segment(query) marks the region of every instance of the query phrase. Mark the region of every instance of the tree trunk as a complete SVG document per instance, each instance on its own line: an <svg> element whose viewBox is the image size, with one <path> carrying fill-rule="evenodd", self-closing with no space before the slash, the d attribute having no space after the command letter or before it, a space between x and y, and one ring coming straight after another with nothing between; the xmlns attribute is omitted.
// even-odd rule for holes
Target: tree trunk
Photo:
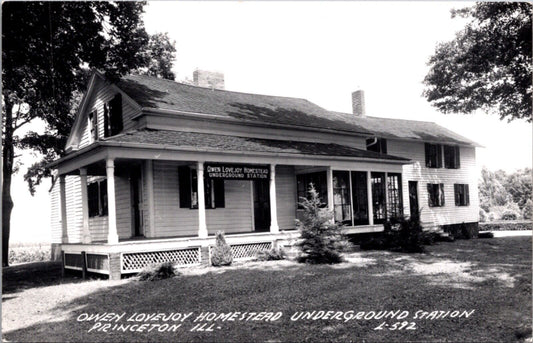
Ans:
<svg viewBox="0 0 533 343"><path fill-rule="evenodd" d="M2 266L9 266L9 247L10 225L11 214L13 206L13 202L11 196L11 182L12 178L14 154L13 139L13 119L12 112L13 104L4 97L5 101L5 122L3 142L3 152L2 156L3 160L3 165L2 204Z"/></svg>

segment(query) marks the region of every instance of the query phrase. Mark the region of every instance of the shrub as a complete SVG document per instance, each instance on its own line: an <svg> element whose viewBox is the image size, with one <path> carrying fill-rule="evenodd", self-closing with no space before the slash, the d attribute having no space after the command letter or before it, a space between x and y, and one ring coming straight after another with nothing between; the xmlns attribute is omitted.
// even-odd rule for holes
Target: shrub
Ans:
<svg viewBox="0 0 533 343"><path fill-rule="evenodd" d="M381 235L372 237L362 242L360 247L364 250L381 250L400 251L412 253L416 252L420 253L425 251L424 245L428 245L433 243L435 239L434 235L424 232L418 216L413 216L408 219L402 217L392 218L384 224L384 230Z"/></svg>
<svg viewBox="0 0 533 343"><path fill-rule="evenodd" d="M518 219L518 215L515 211L508 209L509 210L505 210L501 216L501 220L514 220Z"/></svg>
<svg viewBox="0 0 533 343"><path fill-rule="evenodd" d="M175 271L173 262L164 262L164 263L153 265L147 267L138 274L138 280L143 281L152 281L165 279L174 277L180 274Z"/></svg>
<svg viewBox="0 0 533 343"><path fill-rule="evenodd" d="M233 261L233 255L232 257L231 247L226 243L223 230L216 233L216 241L215 245L212 250L211 257L211 264L214 266L224 266L231 265Z"/></svg>
<svg viewBox="0 0 533 343"><path fill-rule="evenodd" d="M482 222L486 222L488 219L488 215L486 211L481 208L479 210L479 219L480 217L479 221Z"/></svg>
<svg viewBox="0 0 533 343"><path fill-rule="evenodd" d="M524 206L524 207L522 210L522 217L525 219L532 219L533 217L533 203L531 199L528 199Z"/></svg>
<svg viewBox="0 0 533 343"><path fill-rule="evenodd" d="M300 203L304 210L302 220L296 222L301 235L301 241L297 244L301 251L298 261L309 263L339 263L343 261L340 252L344 250L349 243L347 237L342 234L338 225L333 222L333 213L326 208L323 208L318 195L312 184L309 189L310 200L303 198Z"/></svg>
<svg viewBox="0 0 533 343"><path fill-rule="evenodd" d="M287 255L285 251L281 246L277 246L270 249L270 250L258 252L256 258L260 261L282 260L286 259Z"/></svg>

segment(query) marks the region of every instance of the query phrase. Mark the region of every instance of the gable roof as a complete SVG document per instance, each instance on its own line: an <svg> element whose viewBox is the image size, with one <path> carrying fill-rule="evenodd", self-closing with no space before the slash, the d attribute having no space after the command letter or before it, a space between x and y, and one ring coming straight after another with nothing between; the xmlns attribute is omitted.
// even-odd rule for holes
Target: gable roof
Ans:
<svg viewBox="0 0 533 343"><path fill-rule="evenodd" d="M213 115L245 121L262 123L291 125L303 128L326 129L340 131L367 136L378 136L392 139L424 141L428 142L480 146L474 142L432 122L372 117L358 117L353 114L329 111L305 99L254 94L212 89L184 84L148 76L129 75L123 77L117 84L120 89L146 110L161 110L193 113L199 115Z"/></svg>

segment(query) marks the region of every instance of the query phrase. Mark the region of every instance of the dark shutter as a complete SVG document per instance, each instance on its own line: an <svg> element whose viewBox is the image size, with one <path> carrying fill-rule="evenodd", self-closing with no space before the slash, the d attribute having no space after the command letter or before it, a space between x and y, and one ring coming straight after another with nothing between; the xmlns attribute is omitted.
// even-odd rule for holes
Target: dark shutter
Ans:
<svg viewBox="0 0 533 343"><path fill-rule="evenodd" d="M387 154L387 143L386 139L380 139L381 149L381 153L386 154Z"/></svg>
<svg viewBox="0 0 533 343"><path fill-rule="evenodd" d="M439 187L439 197L440 199L439 206L444 206L445 204L444 184L440 183L438 187Z"/></svg>
<svg viewBox="0 0 533 343"><path fill-rule="evenodd" d="M122 102L121 95L119 92L110 102L110 112L111 130L110 134L115 135L121 132L123 128L122 111Z"/></svg>
<svg viewBox="0 0 533 343"><path fill-rule="evenodd" d="M460 150L459 146L455 146L455 168L460 168Z"/></svg>
<svg viewBox="0 0 533 343"><path fill-rule="evenodd" d="M100 208L100 215L104 216L109 214L108 213L108 205L107 184L107 180L102 180L104 181L99 182L99 188L100 194L99 192Z"/></svg>
<svg viewBox="0 0 533 343"><path fill-rule="evenodd" d="M425 155L426 167L431 167L431 156L430 149L431 151L431 146L429 143L425 143ZM429 187L430 185L428 183L428 190L429 192Z"/></svg>
<svg viewBox="0 0 533 343"><path fill-rule="evenodd" d="M454 188L455 204L456 206L460 206L460 185L458 184L454 184Z"/></svg>
<svg viewBox="0 0 533 343"><path fill-rule="evenodd" d="M108 104L104 104L104 137L108 137L110 134L110 129L109 111Z"/></svg>
<svg viewBox="0 0 533 343"><path fill-rule="evenodd" d="M442 146L440 145L435 145L437 152L436 156L437 160L436 167L438 168L442 168Z"/></svg>
<svg viewBox="0 0 533 343"><path fill-rule="evenodd" d="M433 185L431 184L427 184L428 200L428 205L431 207L435 206L434 205L434 200Z"/></svg>
<svg viewBox="0 0 533 343"><path fill-rule="evenodd" d="M96 109L93 113L92 118L93 134L93 138L95 141L98 140L98 117Z"/></svg>
<svg viewBox="0 0 533 343"><path fill-rule="evenodd" d="M89 217L99 216L99 196L98 183L94 182L87 185L88 201L88 211Z"/></svg>
<svg viewBox="0 0 533 343"><path fill-rule="evenodd" d="M225 197L224 180L222 179L215 179L214 182L214 192L215 204L215 208L224 208L225 206Z"/></svg>
<svg viewBox="0 0 533 343"><path fill-rule="evenodd" d="M178 171L179 193L180 208L191 208L191 185L190 172L190 168L186 166L179 166Z"/></svg>
<svg viewBox="0 0 533 343"><path fill-rule="evenodd" d="M465 205L468 206L470 205L469 198L469 185L467 184L464 185L465 199Z"/></svg>

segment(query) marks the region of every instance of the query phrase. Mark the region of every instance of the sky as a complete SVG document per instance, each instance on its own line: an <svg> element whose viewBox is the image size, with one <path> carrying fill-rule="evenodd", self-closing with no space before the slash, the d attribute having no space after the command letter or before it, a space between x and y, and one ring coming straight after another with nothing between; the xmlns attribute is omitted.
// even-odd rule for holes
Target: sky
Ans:
<svg viewBox="0 0 533 343"><path fill-rule="evenodd" d="M461 18L451 19L450 9L465 7L473 3L463 2L409 2L293 1L228 1L224 2L192 1L151 1L146 5L144 19L148 33L167 32L176 43L177 54L174 66L177 81L191 78L196 68L224 72L226 90L304 98L329 110L351 113L351 93L358 89L364 89L367 115L372 116L433 121L484 146L476 150L478 166L510 171L532 166L532 126L523 121L501 121L495 116L484 113L446 115L438 112L422 97L423 87L422 81L429 68L426 64L439 42L451 40L467 21ZM25 166L20 173L15 176L12 189L15 205L12 216L12 241L49 241L50 206L48 193L50 181L46 181L38 188L35 196L31 197L22 178ZM21 160L28 166L36 158L25 152Z"/></svg>

